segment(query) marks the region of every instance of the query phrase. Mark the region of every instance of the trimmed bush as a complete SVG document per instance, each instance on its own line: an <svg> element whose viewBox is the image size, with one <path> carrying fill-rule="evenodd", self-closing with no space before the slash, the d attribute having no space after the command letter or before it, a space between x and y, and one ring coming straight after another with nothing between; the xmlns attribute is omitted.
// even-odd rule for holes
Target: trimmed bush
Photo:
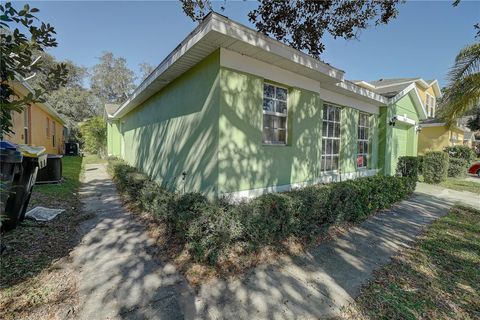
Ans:
<svg viewBox="0 0 480 320"><path fill-rule="evenodd" d="M448 172L448 177L465 177L468 169L468 163L465 159L459 158L454 158L450 157L449 161Z"/></svg>
<svg viewBox="0 0 480 320"><path fill-rule="evenodd" d="M423 155L419 155L417 156L418 168L418 175L423 175L423 163L424 157Z"/></svg>
<svg viewBox="0 0 480 320"><path fill-rule="evenodd" d="M417 180L418 180L418 173L419 161L417 157L409 156L403 156L405 157L400 157L398 160L396 171L396 175L406 177L411 177Z"/></svg>
<svg viewBox="0 0 480 320"><path fill-rule="evenodd" d="M459 158L465 160L468 164L475 160L476 156L474 150L467 146L461 145L457 145L459 146L453 146L445 147L443 151L447 153L448 153L450 158Z"/></svg>
<svg viewBox="0 0 480 320"><path fill-rule="evenodd" d="M254 249L269 245L276 246L292 235L304 239L311 239L330 224L347 221L362 221L376 211L387 208L396 202L408 197L415 189L416 180L409 169L410 176L376 176L323 185L314 185L282 193L266 194L256 198L238 203L230 203L224 199L210 200L200 193L175 194L163 188L120 160L110 160L109 168L120 191L126 194L145 211L164 223L168 231L183 241L195 260L214 265L222 254L232 245L239 244Z"/></svg>
<svg viewBox="0 0 480 320"><path fill-rule="evenodd" d="M423 175L425 183L437 184L447 179L448 170L449 162L449 158L447 153L439 151L432 151L425 154L423 161Z"/></svg>

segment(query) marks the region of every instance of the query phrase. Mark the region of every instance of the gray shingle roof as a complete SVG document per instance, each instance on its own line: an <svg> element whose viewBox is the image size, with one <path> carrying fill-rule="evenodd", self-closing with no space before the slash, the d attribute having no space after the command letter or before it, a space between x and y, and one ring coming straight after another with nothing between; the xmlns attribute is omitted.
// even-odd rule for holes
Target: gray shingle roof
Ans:
<svg viewBox="0 0 480 320"><path fill-rule="evenodd" d="M120 106L119 104L105 104L105 111L106 111L108 115L113 115L117 110Z"/></svg>
<svg viewBox="0 0 480 320"><path fill-rule="evenodd" d="M409 81L414 81L420 79L420 78L416 77L418 78L400 78L386 79L382 79L371 81L366 81L369 83L375 86L393 85L399 83L401 83Z"/></svg>

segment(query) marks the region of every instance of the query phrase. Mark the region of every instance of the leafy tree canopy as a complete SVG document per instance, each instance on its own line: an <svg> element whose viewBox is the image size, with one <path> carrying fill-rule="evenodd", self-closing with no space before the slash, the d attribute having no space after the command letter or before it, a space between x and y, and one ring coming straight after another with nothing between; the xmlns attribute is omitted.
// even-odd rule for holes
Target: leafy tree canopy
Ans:
<svg viewBox="0 0 480 320"><path fill-rule="evenodd" d="M142 62L144 63L140 63L139 66L140 73L138 79L139 77L140 82L142 82L152 73L155 68L156 67L146 62Z"/></svg>
<svg viewBox="0 0 480 320"><path fill-rule="evenodd" d="M133 71L128 68L125 58L120 57L116 58L111 52L104 52L99 59L99 63L93 67L93 73L91 79L91 90L103 103L121 103L125 101L131 93L135 87L134 83L135 75Z"/></svg>
<svg viewBox="0 0 480 320"><path fill-rule="evenodd" d="M326 49L322 40L326 32L334 38L352 39L357 37L359 31L367 28L372 24L376 25L385 24L396 18L398 12L397 7L401 0L351 0L341 1L333 0L311 1L282 1L260 0L257 8L248 13L249 20L256 26L257 30L299 50L304 51L317 58ZM185 14L194 20L201 21L212 9L211 0L180 0Z"/></svg>
<svg viewBox="0 0 480 320"><path fill-rule="evenodd" d="M55 29L50 24L39 21L34 14L38 12L38 8L32 8L26 3L22 10L17 10L9 1L4 4L0 4L0 48L2 56L0 60L0 74L1 78L0 89L0 102L2 107L0 112L1 128L0 138L11 132L12 122L12 112L22 112L25 106L34 102L43 102L45 95L53 88L57 88L65 83L68 73L65 65L59 64L54 67L44 67L44 61L37 55L47 48L58 46L54 37ZM33 92L23 97L17 96L12 87L12 82L18 79L22 81L35 77L42 67L45 73L45 78Z"/></svg>

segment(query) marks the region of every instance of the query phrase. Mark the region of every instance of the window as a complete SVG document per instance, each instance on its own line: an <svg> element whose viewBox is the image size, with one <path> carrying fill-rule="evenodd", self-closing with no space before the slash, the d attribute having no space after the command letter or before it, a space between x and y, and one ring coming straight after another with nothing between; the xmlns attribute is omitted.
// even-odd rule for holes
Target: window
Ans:
<svg viewBox="0 0 480 320"><path fill-rule="evenodd" d="M265 83L264 86L263 109L263 143L268 144L274 144L285 145L287 142L287 118L288 111L287 107L288 93L288 89Z"/></svg>
<svg viewBox="0 0 480 320"><path fill-rule="evenodd" d="M56 140L56 125L55 121L52 121L52 146L55 147L56 143L55 138Z"/></svg>
<svg viewBox="0 0 480 320"><path fill-rule="evenodd" d="M23 113L24 119L24 143L27 144L29 143L29 117L30 107L28 106L24 109Z"/></svg>
<svg viewBox="0 0 480 320"><path fill-rule="evenodd" d="M49 137L50 135L50 120L47 116L46 118L46 136Z"/></svg>
<svg viewBox="0 0 480 320"><path fill-rule="evenodd" d="M434 117L435 115L435 104L436 102L434 97L428 93L426 93L426 109L428 117Z"/></svg>
<svg viewBox="0 0 480 320"><path fill-rule="evenodd" d="M368 163L369 138L369 115L360 112L358 122L357 145L357 168L366 168Z"/></svg>
<svg viewBox="0 0 480 320"><path fill-rule="evenodd" d="M340 127L341 109L337 107L331 105L325 104L323 110L322 139L322 148L321 167L321 171L325 171L338 170L339 166L340 142Z"/></svg>

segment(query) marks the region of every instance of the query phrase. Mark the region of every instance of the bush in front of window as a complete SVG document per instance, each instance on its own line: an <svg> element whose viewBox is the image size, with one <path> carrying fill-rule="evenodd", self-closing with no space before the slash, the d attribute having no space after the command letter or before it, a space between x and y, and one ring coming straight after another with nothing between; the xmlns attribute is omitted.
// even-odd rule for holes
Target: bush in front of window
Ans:
<svg viewBox="0 0 480 320"><path fill-rule="evenodd" d="M418 180L419 159L417 157L411 156L402 156L404 157L399 157L397 164L396 173L396 175L406 177L411 177L417 180Z"/></svg>
<svg viewBox="0 0 480 320"><path fill-rule="evenodd" d="M282 243L291 237L310 243L330 225L345 222L356 222L364 220L377 211L387 208L411 195L415 188L416 181L413 177L389 176L380 176L366 177L340 182L313 185L286 192L266 194L253 199L232 203L221 199L212 200L199 193L188 193L182 194L170 191L160 186L121 160L110 160L108 167L120 191L138 208L153 217L152 221L165 228L175 243L179 243L187 248L193 259L198 262L215 265L221 257L227 256L230 250L242 248L243 252L252 252L268 246L282 250Z"/></svg>
<svg viewBox="0 0 480 320"><path fill-rule="evenodd" d="M447 178L449 162L449 157L447 153L440 151L432 151L426 153L423 159L423 175L425 183L437 184L446 180Z"/></svg>

